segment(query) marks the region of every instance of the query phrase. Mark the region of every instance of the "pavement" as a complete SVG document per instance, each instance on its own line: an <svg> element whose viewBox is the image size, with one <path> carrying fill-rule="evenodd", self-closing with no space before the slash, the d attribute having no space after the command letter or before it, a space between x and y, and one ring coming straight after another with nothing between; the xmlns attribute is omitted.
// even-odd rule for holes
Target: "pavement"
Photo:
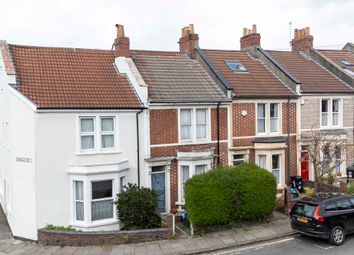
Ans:
<svg viewBox="0 0 354 255"><path fill-rule="evenodd" d="M291 230L288 217L275 211L272 221L251 226L232 228L222 231L206 234L202 236L192 237L185 233L181 233L174 239L140 243L109 246L64 247L56 246L46 246L32 242L22 241L13 239L4 215L0 208L0 255L10 254L13 255L29 255L34 254L47 255L51 254L56 255L133 255L157 255L200 254L214 252L218 251L275 239L292 235L295 233Z"/></svg>

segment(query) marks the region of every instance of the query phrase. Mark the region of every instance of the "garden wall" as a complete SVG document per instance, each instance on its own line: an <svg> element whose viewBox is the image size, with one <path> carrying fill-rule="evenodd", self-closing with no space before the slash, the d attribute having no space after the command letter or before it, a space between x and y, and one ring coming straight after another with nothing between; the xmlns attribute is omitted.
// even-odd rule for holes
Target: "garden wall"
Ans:
<svg viewBox="0 0 354 255"><path fill-rule="evenodd" d="M114 245L119 244L132 243L165 239L171 238L173 234L173 215L169 215L171 216L167 216L167 228L162 228L141 230L123 231L93 231L89 232L79 231L74 232L64 231L60 231L48 230L44 228L38 230L38 242L44 245L74 246L102 245Z"/></svg>

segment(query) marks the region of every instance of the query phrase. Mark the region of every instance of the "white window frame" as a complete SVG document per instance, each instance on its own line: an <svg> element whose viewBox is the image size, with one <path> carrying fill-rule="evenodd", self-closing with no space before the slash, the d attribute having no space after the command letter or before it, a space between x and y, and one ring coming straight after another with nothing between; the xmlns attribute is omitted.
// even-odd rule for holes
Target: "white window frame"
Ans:
<svg viewBox="0 0 354 255"><path fill-rule="evenodd" d="M266 157L266 164L265 169L267 169L271 174L272 172L272 156L275 155L279 155L279 168L280 166L279 175L279 182L277 185L278 189L284 187L286 182L285 179L285 152L284 150L274 149L271 150L257 149L255 153L256 163L259 167L260 166L259 157L261 155L265 155Z"/></svg>
<svg viewBox="0 0 354 255"><path fill-rule="evenodd" d="M342 98L335 97L333 98L325 97L320 99L320 128L323 129L328 129L342 127L342 123L343 117L342 119L343 111L343 102ZM322 109L322 101L323 101L326 100L328 101L327 124L326 126L322 125L323 114ZM333 118L334 114L333 109L333 101L334 101L337 100L339 105L338 108L338 123L337 125L333 125Z"/></svg>
<svg viewBox="0 0 354 255"><path fill-rule="evenodd" d="M245 162L246 162L246 154L242 153L236 153L232 155L232 166L236 166ZM242 159L235 159L235 156L242 156ZM235 164L233 163L237 162L239 163Z"/></svg>
<svg viewBox="0 0 354 255"><path fill-rule="evenodd" d="M76 134L77 140L76 145L77 143L77 155L96 154L117 153L121 153L120 147L120 143L119 135L120 137L119 122L119 116L114 114L110 114L106 114L86 115L82 115L78 116L77 121L77 126L76 130L77 130ZM94 132L87 133L81 134L81 120L87 118L94 118ZM81 149L81 135L94 135L94 149ZM101 132L101 118L113 118L114 131L109 131ZM102 135L106 134L114 134L114 148L102 148Z"/></svg>
<svg viewBox="0 0 354 255"><path fill-rule="evenodd" d="M255 120L256 136L273 135L278 135L282 133L282 103L278 101L270 101L268 102L256 102L255 105L255 109L256 113L255 116ZM277 104L278 106L278 130L273 132L271 132L271 124L270 109L270 105L273 104ZM258 105L260 104L264 104L265 106L265 132L259 132L258 129Z"/></svg>
<svg viewBox="0 0 354 255"><path fill-rule="evenodd" d="M95 200L92 199L92 183L102 181L112 180L112 191L113 203L116 201L116 194L120 193L120 187L119 183L120 177L126 176L125 170L122 172L116 173L88 175L72 175L70 184L71 188L71 223L70 225L81 228L86 228L99 226L118 223L117 213L116 206L113 205L113 218L93 221L92 220L91 210L92 202L95 201L112 199L112 198L95 199ZM75 191L74 182L77 181L82 181L84 189L84 220L80 221L76 220L76 208Z"/></svg>
<svg viewBox="0 0 354 255"><path fill-rule="evenodd" d="M210 107L182 107L184 108L179 108L178 113L178 129L179 143L184 144L193 143L197 143L210 142L211 136L211 125L210 118L211 120L210 113ZM191 139L183 140L182 141L181 132L181 111L184 110L191 110ZM197 139L197 127L196 114L197 110L206 110L206 138L203 138Z"/></svg>
<svg viewBox="0 0 354 255"><path fill-rule="evenodd" d="M178 202L175 203L179 205L184 205L184 200L182 184L182 166L188 166L189 168L189 177L188 179L196 175L196 166L202 165L206 165L206 169L205 172L207 172L211 170L212 168L212 160L210 159L204 159L206 160L188 161L179 161L178 164Z"/></svg>

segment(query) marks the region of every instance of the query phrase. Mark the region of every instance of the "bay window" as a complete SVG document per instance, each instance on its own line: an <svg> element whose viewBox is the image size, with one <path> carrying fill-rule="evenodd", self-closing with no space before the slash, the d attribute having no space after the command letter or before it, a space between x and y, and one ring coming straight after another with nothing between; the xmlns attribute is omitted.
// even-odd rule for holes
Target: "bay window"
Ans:
<svg viewBox="0 0 354 255"><path fill-rule="evenodd" d="M257 106L257 133L260 134L279 133L280 121L280 117L279 119L280 114L279 112L280 104L278 103L258 103Z"/></svg>
<svg viewBox="0 0 354 255"><path fill-rule="evenodd" d="M267 156L265 155L259 155L258 158L258 165L262 168L266 169L267 167L266 163L267 159Z"/></svg>
<svg viewBox="0 0 354 255"><path fill-rule="evenodd" d="M276 179L278 185L280 182L280 155L275 155L277 154L273 155L272 156L272 172Z"/></svg>
<svg viewBox="0 0 354 255"><path fill-rule="evenodd" d="M78 221L84 221L84 192L83 181L74 181L74 190L75 194L74 195L75 199L74 203L75 213L75 220Z"/></svg>
<svg viewBox="0 0 354 255"><path fill-rule="evenodd" d="M262 150L257 152L256 153L257 163L259 167L263 168L267 170L273 174L276 179L277 185L282 186L280 185L284 185L284 174L283 174L285 162L284 161L284 150Z"/></svg>
<svg viewBox="0 0 354 255"><path fill-rule="evenodd" d="M340 126L341 118L341 100L339 99L322 99L321 102L321 127L336 127Z"/></svg>
<svg viewBox="0 0 354 255"><path fill-rule="evenodd" d="M180 138L181 142L190 142L203 141L209 138L208 134L209 130L209 110L206 108L192 108L190 109L180 109L179 116L179 128Z"/></svg>
<svg viewBox="0 0 354 255"><path fill-rule="evenodd" d="M190 176L190 172L189 172L190 170L188 165L182 165L181 168L181 195L184 201L184 194L185 196L184 190L184 186L186 182L189 178Z"/></svg>

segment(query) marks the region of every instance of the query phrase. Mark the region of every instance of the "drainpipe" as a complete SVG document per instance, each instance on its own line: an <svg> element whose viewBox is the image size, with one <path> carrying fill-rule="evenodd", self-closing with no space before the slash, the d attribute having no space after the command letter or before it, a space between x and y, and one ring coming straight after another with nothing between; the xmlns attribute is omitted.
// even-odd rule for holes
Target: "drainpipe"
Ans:
<svg viewBox="0 0 354 255"><path fill-rule="evenodd" d="M144 110L145 109L141 109L140 111L136 113L136 120L137 136L137 171L138 183L138 187L140 187L140 146L139 129L139 114L143 112Z"/></svg>
<svg viewBox="0 0 354 255"><path fill-rule="evenodd" d="M290 167L291 166L290 161L291 157L290 144L291 146L290 141L290 98L288 98L287 105L287 127L288 131L287 144L288 148L287 152L288 166L288 178L287 182L290 183L290 172L291 174Z"/></svg>
<svg viewBox="0 0 354 255"><path fill-rule="evenodd" d="M217 165L220 165L220 122L219 111L221 102L218 102L217 109L217 156L218 154L217 161Z"/></svg>

